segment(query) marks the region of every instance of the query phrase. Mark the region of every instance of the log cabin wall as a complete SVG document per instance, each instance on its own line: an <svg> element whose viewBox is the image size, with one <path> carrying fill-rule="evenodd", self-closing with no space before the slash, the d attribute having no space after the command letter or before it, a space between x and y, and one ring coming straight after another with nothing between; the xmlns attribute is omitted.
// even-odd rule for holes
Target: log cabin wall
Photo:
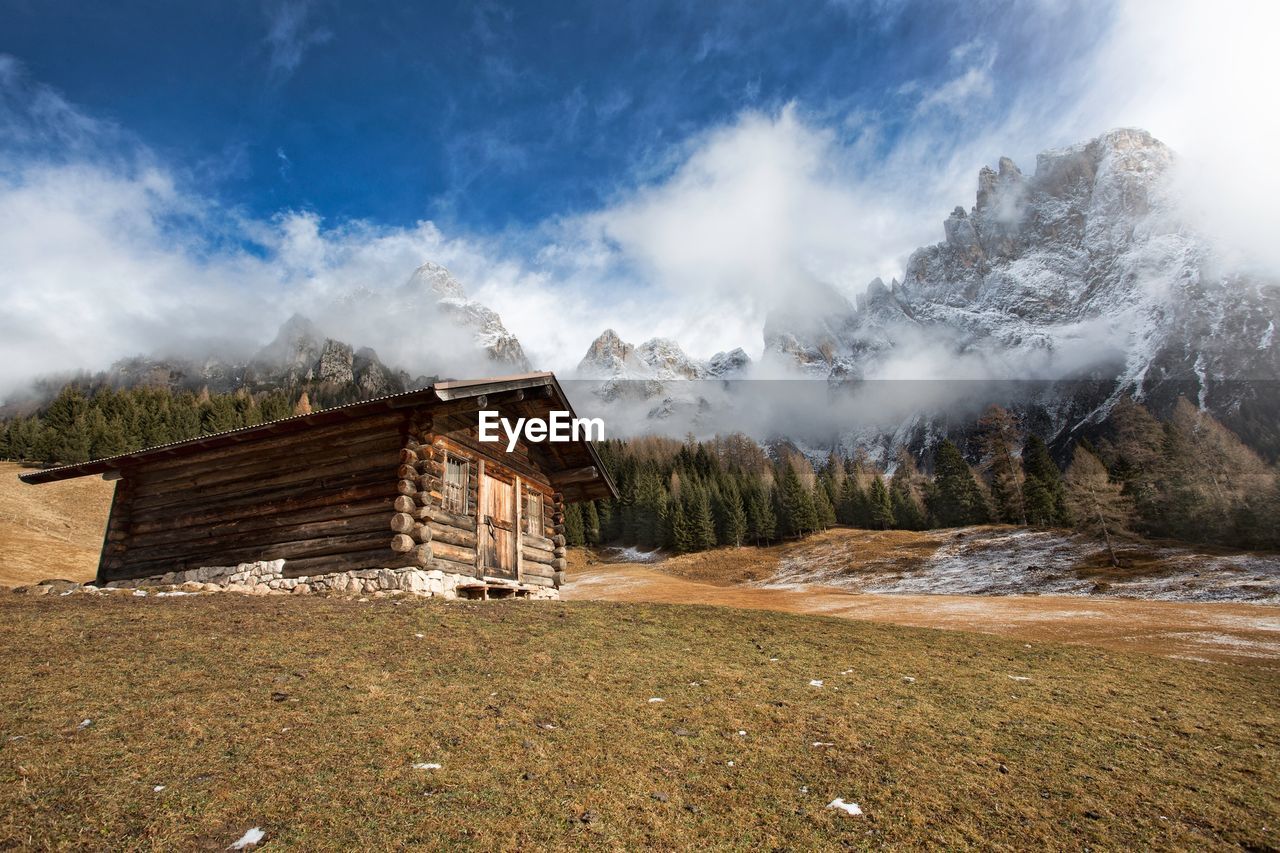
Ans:
<svg viewBox="0 0 1280 853"><path fill-rule="evenodd" d="M564 499L547 474L560 463L545 446L520 443L509 454L504 444L480 443L475 409L443 411L427 404L176 455L148 459L121 466L99 570L99 583L128 580L208 567L284 559L283 577L295 578L371 569L417 567L480 579L502 579L528 586L559 588L565 570ZM486 474L499 479L511 493L501 510L509 551L499 567L486 566L486 550L497 536L490 533L482 500ZM466 484L451 488L452 500L446 501L446 473L450 458L467 463Z"/></svg>
<svg viewBox="0 0 1280 853"><path fill-rule="evenodd" d="M99 582L137 578L171 571L262 560L286 559L286 576L414 565L422 555L389 549L389 523L397 493L397 475L411 417L400 411L165 459L150 460L121 470L99 570Z"/></svg>
<svg viewBox="0 0 1280 853"><path fill-rule="evenodd" d="M419 541L423 564L449 572L482 578L490 575L484 564L484 510L480 492L486 473L513 482L515 531L515 581L532 586L559 587L563 579L565 560L562 496L554 491L537 450L520 441L510 454L504 446L479 442L478 421L474 412L458 413L433 417L429 411L415 414L410 431L417 455L417 478L411 485L402 477L400 484L401 497L396 500L397 526L405 528L405 540L394 547L407 549ZM446 506L445 467L449 458L466 462L469 469L466 506ZM542 523L532 530L524 517L529 500L538 501Z"/></svg>

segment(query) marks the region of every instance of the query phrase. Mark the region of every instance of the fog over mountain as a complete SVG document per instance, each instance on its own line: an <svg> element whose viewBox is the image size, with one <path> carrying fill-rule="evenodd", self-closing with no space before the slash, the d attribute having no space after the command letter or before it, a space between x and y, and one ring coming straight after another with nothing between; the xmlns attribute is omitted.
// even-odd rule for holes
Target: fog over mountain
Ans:
<svg viewBox="0 0 1280 853"><path fill-rule="evenodd" d="M798 273L759 330L765 346L756 360L742 347L698 360L669 338L627 343L612 329L602 330L573 370L561 371L582 410L607 415L613 434L661 431L676 435L743 430L762 440L784 438L822 452L834 446L863 447L885 456L897 442L922 450L939 436L963 428L989 401L1012 405L1058 444L1102 421L1115 401L1130 395L1162 411L1185 394L1269 453L1277 439L1263 424L1274 423L1280 354L1273 342L1280 309L1280 281L1241 265L1185 221L1172 179L1177 155L1145 131L1121 128L1071 147L1043 152L1028 173L1007 157L978 172L972 205L956 207L942 223L943 241L912 252L900 278L875 279L851 302L829 283ZM262 349L244 359L132 358L111 367L112 383L265 388L314 381L351 386L363 397L421 386L434 377L513 373L543 367L526 357L526 345L503 325L502 304L483 305L444 267L428 260L395 288L351 288L288 320Z"/></svg>

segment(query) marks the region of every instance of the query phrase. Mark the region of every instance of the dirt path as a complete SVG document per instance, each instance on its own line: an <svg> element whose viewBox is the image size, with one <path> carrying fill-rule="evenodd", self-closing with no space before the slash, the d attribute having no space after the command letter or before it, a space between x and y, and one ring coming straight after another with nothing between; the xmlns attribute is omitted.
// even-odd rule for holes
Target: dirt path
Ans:
<svg viewBox="0 0 1280 853"><path fill-rule="evenodd" d="M1198 604L1074 596L885 595L852 593L816 586L797 589L775 589L736 585L715 585L673 576L650 566L635 564L598 564L573 571L561 595L566 599L698 604L831 616L915 626L1005 635L1032 641L1051 641L1095 646L1208 662L1229 662L1280 669L1280 607L1229 603Z"/></svg>

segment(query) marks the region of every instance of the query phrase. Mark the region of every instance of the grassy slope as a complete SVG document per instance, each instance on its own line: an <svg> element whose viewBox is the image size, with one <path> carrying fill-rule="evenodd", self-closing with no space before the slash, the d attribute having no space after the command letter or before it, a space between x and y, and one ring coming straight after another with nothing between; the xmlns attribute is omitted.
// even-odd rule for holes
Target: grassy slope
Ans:
<svg viewBox="0 0 1280 853"><path fill-rule="evenodd" d="M17 478L19 474L29 470L14 463L0 463L0 585L19 585L50 578L63 578L80 581L91 580L95 574L114 485L97 477L89 477L35 486L23 484Z"/></svg>
<svg viewBox="0 0 1280 853"><path fill-rule="evenodd" d="M585 603L450 603L214 596L164 599L2 596L0 658L6 661L0 698L0 844L224 848L252 825L266 829L268 840L309 849L446 843L476 847L689 845L795 847L897 844L1142 847L1280 845L1280 678L1264 670L1200 665L967 634L712 608ZM823 808L836 795L860 803L867 816L853 819ZM412 762L440 762L441 770L414 771Z"/></svg>

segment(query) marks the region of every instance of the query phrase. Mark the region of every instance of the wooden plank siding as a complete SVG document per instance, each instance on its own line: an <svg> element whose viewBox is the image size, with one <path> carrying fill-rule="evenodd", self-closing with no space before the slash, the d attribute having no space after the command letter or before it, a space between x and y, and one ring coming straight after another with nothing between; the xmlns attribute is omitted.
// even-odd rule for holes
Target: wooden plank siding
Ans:
<svg viewBox="0 0 1280 853"><path fill-rule="evenodd" d="M166 460L129 471L119 481L99 572L101 582L195 568L285 558L287 573L295 575L293 562L305 558L328 558L336 571L407 563L388 547L398 465L406 417L399 413L359 423L319 427L280 439L196 452L180 460Z"/></svg>
<svg viewBox="0 0 1280 853"><path fill-rule="evenodd" d="M555 394L550 384L526 396L522 387L480 398L431 400L418 391L393 399L352 405L343 417L337 410L32 475L30 483L100 472L117 479L98 574L101 583L204 567L283 559L286 578L362 569L419 567L529 585L559 586L564 572L564 497L556 476L576 495L583 488L564 473L596 458L590 446L567 448L519 441L510 453L504 444L479 442L477 410L481 407L497 408L507 417L544 416ZM465 476L449 475L450 459L466 463ZM614 493L606 477L592 488ZM526 385L538 377L511 380Z"/></svg>

